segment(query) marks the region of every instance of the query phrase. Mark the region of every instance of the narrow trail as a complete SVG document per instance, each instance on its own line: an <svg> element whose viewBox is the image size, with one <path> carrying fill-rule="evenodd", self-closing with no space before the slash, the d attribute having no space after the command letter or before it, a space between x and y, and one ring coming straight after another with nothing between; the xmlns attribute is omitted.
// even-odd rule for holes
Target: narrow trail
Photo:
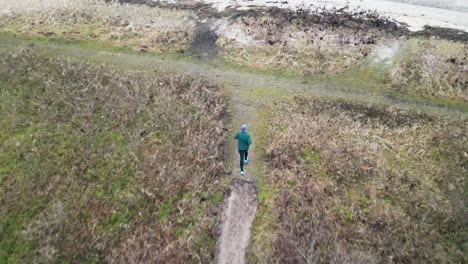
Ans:
<svg viewBox="0 0 468 264"><path fill-rule="evenodd" d="M214 263L223 263L241 264L246 263L245 258L246 249L249 244L252 224L257 210L257 190L255 186L252 182L237 178L231 182L229 192L229 197L226 199L223 212L221 219L222 223L221 228L221 234L218 242L215 259Z"/></svg>
<svg viewBox="0 0 468 264"><path fill-rule="evenodd" d="M228 66L215 59L208 61L202 61L189 58L175 59L171 56L146 54L124 53L113 51L108 51L98 47L87 47L79 44L32 41L17 37L7 33L0 33L0 50L17 50L23 48L30 48L41 54L53 56L64 56L127 69L147 70L162 69L166 71L179 73L198 74L204 75L209 79L226 85L233 93L234 104L241 102L246 106L257 108L283 97L299 94L338 99L342 99L359 102L397 106L401 108L446 115L466 115L468 111L467 107L453 105L449 106L441 105L418 99L392 96L380 89L373 89L375 84L359 76L340 76L318 80L314 80L298 77L284 77L266 73L247 71Z"/></svg>
<svg viewBox="0 0 468 264"><path fill-rule="evenodd" d="M258 117L258 109L255 107L250 98L242 96L242 89L232 91L234 109L233 110L232 134L229 143L230 155L227 164L233 178L229 188L229 194L224 203L221 219L221 234L217 244L216 254L214 263L223 264L241 264L245 263L245 253L250 241L250 235L253 221L255 217L258 203L257 197L256 176L260 175L263 162L256 150L256 139L258 138L257 127L259 122ZM242 124L248 124L248 133L252 136L253 143L249 150L249 162L244 165L245 174L240 176L239 159L236 142L233 138L235 132L239 130Z"/></svg>
<svg viewBox="0 0 468 264"><path fill-rule="evenodd" d="M316 81L304 78L282 77L266 73L251 72L230 67L214 59L205 62L188 58L176 59L170 56L112 52L95 47L85 47L75 44L35 41L14 37L8 34L0 33L0 50L17 50L23 48L29 48L40 54L51 56L64 56L129 69L146 70L150 71L160 68L165 71L179 73L200 74L219 83L226 85L231 91L233 107L231 114L233 118L229 144L230 155L227 159L227 165L232 174L229 193L224 202L224 210L222 214L221 235L217 243L215 263L245 263L245 252L249 242L252 223L255 217L257 206L257 195L256 180L258 176L263 174L265 165L260 156L256 142L259 136L260 112L267 105L278 99L300 94L378 104L393 105L403 108L446 115L465 116L468 111L466 106L442 106L409 98L402 99L390 96L381 90L372 89L372 83L367 83L361 78L336 78L336 80L326 79ZM246 174L241 176L239 172L239 159L234 135L245 122L249 127L248 131L252 136L253 144L249 152L249 162L246 166Z"/></svg>

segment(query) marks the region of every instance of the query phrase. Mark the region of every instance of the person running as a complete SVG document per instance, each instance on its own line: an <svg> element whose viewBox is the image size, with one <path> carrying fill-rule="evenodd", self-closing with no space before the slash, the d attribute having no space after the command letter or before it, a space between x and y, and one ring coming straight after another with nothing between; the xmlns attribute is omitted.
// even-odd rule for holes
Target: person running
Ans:
<svg viewBox="0 0 468 264"><path fill-rule="evenodd" d="M247 163L248 161L248 151L249 147L252 143L250 136L246 131L247 129L247 124L246 126L245 124L241 126L241 131L237 132L236 136L235 134L235 139L237 139L238 145L238 149L240 156L240 164L241 174L244 175L244 162Z"/></svg>

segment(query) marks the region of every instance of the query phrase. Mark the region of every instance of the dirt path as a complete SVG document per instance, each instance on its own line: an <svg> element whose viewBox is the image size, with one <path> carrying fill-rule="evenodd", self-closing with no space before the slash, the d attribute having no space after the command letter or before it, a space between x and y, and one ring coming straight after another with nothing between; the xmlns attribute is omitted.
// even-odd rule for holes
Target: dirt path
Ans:
<svg viewBox="0 0 468 264"><path fill-rule="evenodd" d="M465 115L468 111L467 106L447 106L434 104L428 101L411 98L402 98L391 96L381 90L372 88L376 85L363 77L351 75L319 80L313 80L305 78L276 76L271 74L241 70L227 66L215 60L204 62L187 58L175 59L170 56L157 55L120 53L93 47L89 48L72 44L48 42L36 42L15 37L10 34L0 33L0 50L17 50L21 48L30 48L41 54L53 56L65 56L128 69L148 70L161 69L171 72L195 74L201 74L212 80L226 85L232 92L233 102L243 116L247 113L246 108L256 109L279 98L299 94L347 100L353 101L397 106L401 108L434 113L444 115Z"/></svg>
<svg viewBox="0 0 468 264"><path fill-rule="evenodd" d="M245 263L245 250L249 244L251 226L256 212L257 205L256 176L262 175L265 165L260 157L256 143L258 136L258 130L260 110L265 106L280 98L300 94L349 100L367 103L390 104L404 108L430 112L447 115L466 115L467 110L466 106L442 106L413 99L402 99L390 96L381 90L373 89L373 83L365 81L363 77L349 76L344 76L331 79L314 80L302 78L281 77L265 73L251 72L226 66L221 62L213 60L203 62L188 58L176 59L170 56L121 53L108 51L95 47L87 48L79 45L49 42L36 42L18 38L0 32L0 50L16 50L20 48L30 48L41 54L53 56L61 55L129 69L152 70L160 68L166 71L181 73L201 74L210 79L226 85L231 91L233 103L232 115L233 119L231 133L229 141L230 154L227 165L232 174L232 181L230 187L230 194L224 202L224 211L222 215L221 235L217 245L215 263ZM234 134L243 123L250 125L248 131L252 135L253 145L250 151L249 163L246 167L246 175L241 177L239 173L238 156Z"/></svg>
<svg viewBox="0 0 468 264"><path fill-rule="evenodd" d="M245 263L245 252L250 240L250 232L257 208L257 191L255 186L252 182L239 179L234 179L230 186L230 194L228 198L225 202L222 218L221 235L218 241L215 263L241 264Z"/></svg>

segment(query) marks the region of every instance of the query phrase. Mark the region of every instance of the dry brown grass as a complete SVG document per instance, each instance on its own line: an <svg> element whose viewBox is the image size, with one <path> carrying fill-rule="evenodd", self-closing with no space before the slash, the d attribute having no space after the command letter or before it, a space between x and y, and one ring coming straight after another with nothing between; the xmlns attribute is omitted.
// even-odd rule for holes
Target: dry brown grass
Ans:
<svg viewBox="0 0 468 264"><path fill-rule="evenodd" d="M222 49L222 54L229 60L239 64L247 65L254 68L287 72L306 75L321 74L336 74L341 73L356 65L370 52L377 42L382 41L390 37L391 33L396 30L395 25L374 13L354 10L336 10L328 11L319 9L313 10L301 10L295 11L273 8L265 11L251 11L238 17L229 24L218 40L218 44ZM236 42L234 38L241 40Z"/></svg>
<svg viewBox="0 0 468 264"><path fill-rule="evenodd" d="M267 119L267 127L265 136L267 140L266 153L269 164L269 171L266 176L269 185L277 190L274 206L260 210L273 210L275 218L273 231L275 239L270 250L253 246L252 252L264 252L257 256L265 263L457 263L466 262L466 246L464 242L467 232L466 210L464 204L466 200L465 188L467 157L467 120L454 120L375 106L370 107L341 102L324 101L310 98L296 97L293 101L278 102L272 107Z"/></svg>
<svg viewBox="0 0 468 264"><path fill-rule="evenodd" d="M0 55L0 201L0 262L14 263L95 262L128 263L166 263L209 262L212 258L216 232L216 220L213 215L221 198L221 184L217 179L225 173L224 161L227 132L227 101L224 93L220 88L197 77L159 73L126 72L62 58L50 59L39 57L29 52Z"/></svg>
<svg viewBox="0 0 468 264"><path fill-rule="evenodd" d="M75 1L71 0L50 0L46 1L29 1L16 6L8 2L0 4L0 8L7 8L11 11L6 15L0 16L0 27L5 31L34 35L41 35L51 38L60 38L70 40L99 40L117 46L128 46L138 50L143 50L165 52L187 48L192 38L195 24L192 13L188 11L165 9L140 5L121 4L114 2L107 3L98 0Z"/></svg>
<svg viewBox="0 0 468 264"><path fill-rule="evenodd" d="M401 58L392 65L387 74L387 79L393 89L407 93L429 97L443 98L461 102L468 102L468 45L463 43L457 43L445 40L440 40L432 39L428 40L420 39L413 39L406 42L406 49L401 53Z"/></svg>

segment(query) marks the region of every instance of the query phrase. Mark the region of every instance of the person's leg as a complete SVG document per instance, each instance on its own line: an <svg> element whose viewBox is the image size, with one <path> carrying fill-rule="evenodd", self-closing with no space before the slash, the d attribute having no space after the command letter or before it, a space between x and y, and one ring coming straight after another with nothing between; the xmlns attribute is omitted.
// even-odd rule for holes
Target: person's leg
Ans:
<svg viewBox="0 0 468 264"><path fill-rule="evenodd" d="M243 160L244 156L244 151L240 150L239 149L240 161L240 167L241 171L243 171L244 159Z"/></svg>
<svg viewBox="0 0 468 264"><path fill-rule="evenodd" d="M246 150L245 153L244 159L247 163L248 159L248 150Z"/></svg>

